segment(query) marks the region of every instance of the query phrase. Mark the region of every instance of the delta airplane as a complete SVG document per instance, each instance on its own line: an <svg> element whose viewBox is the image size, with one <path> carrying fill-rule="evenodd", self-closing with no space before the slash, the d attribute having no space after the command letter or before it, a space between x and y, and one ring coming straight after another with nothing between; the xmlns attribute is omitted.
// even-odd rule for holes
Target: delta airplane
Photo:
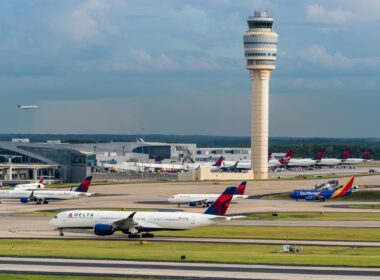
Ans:
<svg viewBox="0 0 380 280"><path fill-rule="evenodd" d="M289 151L280 159L274 159L273 160L271 152L268 156L268 168L271 169L275 169L284 166L288 163L291 158L292 154L292 152L291 150L287 150Z"/></svg>
<svg viewBox="0 0 380 280"><path fill-rule="evenodd" d="M341 159L335 158L324 158L324 157L326 154L326 152L318 151L316 155L316 166L329 166L327 167L335 166L339 165L342 161Z"/></svg>
<svg viewBox="0 0 380 280"><path fill-rule="evenodd" d="M324 201L328 199L334 199L350 195L352 193L354 178L353 176L349 178L349 179L344 185L336 189L308 190L297 190L293 191L290 195L290 197L297 200L300 199L304 199L308 201Z"/></svg>
<svg viewBox="0 0 380 280"><path fill-rule="evenodd" d="M36 109L40 106L36 105L20 105L20 104L16 106L20 109L30 110L28 109Z"/></svg>
<svg viewBox="0 0 380 280"><path fill-rule="evenodd" d="M314 159L296 158L292 158L293 152L290 150L288 151L289 159L286 165L288 167L310 167L315 165L317 161Z"/></svg>
<svg viewBox="0 0 380 280"><path fill-rule="evenodd" d="M141 212L119 211L83 210L73 210L65 211L60 213L50 220L49 224L55 226L60 232L60 236L63 236L63 229L93 229L95 235L103 236L112 235L117 231L128 234L128 238L140 238L140 232L143 238L151 238L155 236L150 232L156 231L169 230L185 230L197 227L208 226L238 218L242 216L226 217L225 214L237 189L236 187L228 187L219 197L203 214L199 213L179 212Z"/></svg>
<svg viewBox="0 0 380 280"><path fill-rule="evenodd" d="M59 190L35 190L31 191L25 190L0 190L0 199L19 199L21 203L35 202L37 204L47 204L51 201L56 200L66 200L95 195L95 193L88 193L88 189L89 189L92 178L92 176L88 176L73 192L72 190L68 191L64 190L65 191Z"/></svg>
<svg viewBox="0 0 380 280"><path fill-rule="evenodd" d="M200 205L204 207L208 207L221 195L217 194L178 194L170 197L168 200L169 203L176 203L179 208L181 204L187 204L191 207L195 207ZM245 199L249 196L244 195L247 181L243 181L238 185L236 193L233 195L232 200L236 200Z"/></svg>
<svg viewBox="0 0 380 280"><path fill-rule="evenodd" d="M371 154L371 150L367 149L362 154L361 158L349 158L351 151L349 150L345 150L343 151L341 156L342 156L341 164L344 165L356 165L369 160L369 158Z"/></svg>
<svg viewBox="0 0 380 280"><path fill-rule="evenodd" d="M41 176L40 180L35 183L25 184L19 184L15 186L14 190L35 190L45 188L45 185L43 184L44 178L42 177Z"/></svg>

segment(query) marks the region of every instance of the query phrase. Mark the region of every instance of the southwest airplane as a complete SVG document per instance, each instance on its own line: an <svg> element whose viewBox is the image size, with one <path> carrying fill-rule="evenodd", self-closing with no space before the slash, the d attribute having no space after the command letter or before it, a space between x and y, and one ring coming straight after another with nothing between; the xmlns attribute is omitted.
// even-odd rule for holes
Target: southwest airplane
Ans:
<svg viewBox="0 0 380 280"><path fill-rule="evenodd" d="M170 197L168 200L169 203L176 203L179 208L181 204L187 204L192 207L199 206L197 205L201 205L204 207L208 207L221 195L217 194L178 194ZM244 195L247 181L242 181L239 185L235 194L233 195L232 200L246 199L248 196Z"/></svg>
<svg viewBox="0 0 380 280"><path fill-rule="evenodd" d="M119 211L80 210L73 210L61 212L48 223L54 226L60 231L60 236L63 236L63 229L93 229L94 234L102 236L112 235L117 231L127 234L129 238L140 238L140 232L143 238L150 238L154 237L151 231L174 230L185 230L197 227L208 226L238 218L239 217L226 217L225 214L236 191L237 187L228 187L219 197L203 214L199 213L179 212L141 212Z"/></svg>
<svg viewBox="0 0 380 280"><path fill-rule="evenodd" d="M20 184L15 186L14 190L32 190L41 189L45 187L44 183L43 185L44 178L42 177L41 176L40 180L35 183L27 184Z"/></svg>
<svg viewBox="0 0 380 280"><path fill-rule="evenodd" d="M96 195L93 193L87 193L93 176L88 176L73 192L72 190L68 191L64 190L65 191L59 190L35 190L31 191L23 190L0 190L0 199L19 199L23 203L34 202L37 204L47 204L53 200L62 200L73 199L82 197Z"/></svg>
<svg viewBox="0 0 380 280"><path fill-rule="evenodd" d="M291 198L296 199L304 199L308 201L324 201L327 199L334 199L350 195L352 192L354 178L353 176L349 178L349 179L344 185L336 189L310 190L297 190L293 191L290 195Z"/></svg>

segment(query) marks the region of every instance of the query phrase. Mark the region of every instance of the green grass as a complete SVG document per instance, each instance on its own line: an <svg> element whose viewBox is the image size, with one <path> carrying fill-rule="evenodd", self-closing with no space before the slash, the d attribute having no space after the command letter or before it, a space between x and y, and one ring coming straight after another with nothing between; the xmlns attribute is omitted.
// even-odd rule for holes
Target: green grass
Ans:
<svg viewBox="0 0 380 280"><path fill-rule="evenodd" d="M380 248L367 248L304 246L302 248L302 253L294 254L280 252L283 246L277 245L215 244L183 243L178 242L149 242L141 246L139 242L80 240L0 240L0 251L2 256L22 256L88 258L136 259L145 260L153 260L178 261L181 255L186 255L186 261L203 261L233 263L280 264L319 265L352 266L380 266Z"/></svg>
<svg viewBox="0 0 380 280"><path fill-rule="evenodd" d="M308 240L329 240L352 241L380 241L380 230L377 228L360 228L316 227L286 227L264 226L212 226L208 227L202 227L184 231L165 231L156 233L157 236L193 237L227 238L246 238L271 239Z"/></svg>
<svg viewBox="0 0 380 280"><path fill-rule="evenodd" d="M380 213L370 212L355 212L347 213L325 212L278 212L274 213L261 213L248 215L244 220L300 220L333 221L380 221ZM377 207L380 208L380 203Z"/></svg>
<svg viewBox="0 0 380 280"><path fill-rule="evenodd" d="M375 202L380 201L380 191L359 190L359 191L354 192L350 195L342 198L336 199L333 201L373 201ZM272 199L277 200L292 199L289 197L290 193L291 192L286 192L286 193L264 196L263 199Z"/></svg>
<svg viewBox="0 0 380 280"><path fill-rule="evenodd" d="M124 278L116 277L102 277L76 276L72 276L50 275L41 275L19 274L6 274L0 273L0 279L3 280L41 280L39 279L48 280L119 280ZM130 280L145 280L148 278L129 278L125 277L124 279L126 278ZM159 279L153 278L149 278L149 280L157 280Z"/></svg>

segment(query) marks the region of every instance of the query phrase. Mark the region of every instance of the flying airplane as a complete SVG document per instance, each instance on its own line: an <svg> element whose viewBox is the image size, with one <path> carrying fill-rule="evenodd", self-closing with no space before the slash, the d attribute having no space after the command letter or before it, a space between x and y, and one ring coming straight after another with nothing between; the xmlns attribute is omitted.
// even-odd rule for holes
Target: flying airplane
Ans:
<svg viewBox="0 0 380 280"><path fill-rule="evenodd" d="M172 196L168 199L169 204L170 203L176 203L179 208L181 204L187 204L192 207L198 206L200 205L204 207L208 207L221 195L217 194L177 194ZM233 195L232 200L246 199L248 196L244 195L247 181L242 181L239 185L235 194Z"/></svg>
<svg viewBox="0 0 380 280"><path fill-rule="evenodd" d="M342 161L341 159L335 158L324 158L324 157L326 154L326 152L318 151L316 155L316 166L329 166L327 167L335 166L339 165Z"/></svg>
<svg viewBox="0 0 380 280"><path fill-rule="evenodd" d="M354 178L353 176L349 178L349 179L344 185L336 189L327 189L317 190L313 189L309 190L294 190L290 195L290 197L297 200L300 199L304 199L308 201L324 201L328 199L334 199L338 198L352 194L353 182L354 182Z"/></svg>
<svg viewBox="0 0 380 280"><path fill-rule="evenodd" d="M361 158L349 158L351 151L349 150L344 150L342 153L341 158L342 156L341 164L344 165L356 165L363 162L368 161L371 154L371 150L370 149L366 149L362 154Z"/></svg>
<svg viewBox="0 0 380 280"><path fill-rule="evenodd" d="M197 227L208 226L238 218L242 216L226 217L225 214L236 191L237 187L228 187L219 197L203 214L199 213L179 212L142 212L120 211L81 210L73 210L65 211L60 213L50 220L49 224L54 226L60 231L60 235L63 236L63 229L93 229L94 234L101 236L113 235L116 231L120 231L125 234L128 234L128 238L140 238L140 232L143 238L150 238L154 237L151 231L172 230L185 230Z"/></svg>
<svg viewBox="0 0 380 280"><path fill-rule="evenodd" d="M15 186L14 190L33 190L45 188L45 185L43 184L44 178L42 177L41 176L40 180L34 183L26 184L19 184Z"/></svg>
<svg viewBox="0 0 380 280"><path fill-rule="evenodd" d="M20 105L20 104L16 106L20 109L30 110L28 109L36 109L40 107L37 105Z"/></svg>
<svg viewBox="0 0 380 280"><path fill-rule="evenodd" d="M72 190L35 190L31 191L25 190L0 190L0 199L19 199L23 203L34 202L37 204L47 204L51 201L56 200L62 200L73 199L82 197L95 195L95 193L89 193L88 190L91 184L92 176L88 176L74 191Z"/></svg>

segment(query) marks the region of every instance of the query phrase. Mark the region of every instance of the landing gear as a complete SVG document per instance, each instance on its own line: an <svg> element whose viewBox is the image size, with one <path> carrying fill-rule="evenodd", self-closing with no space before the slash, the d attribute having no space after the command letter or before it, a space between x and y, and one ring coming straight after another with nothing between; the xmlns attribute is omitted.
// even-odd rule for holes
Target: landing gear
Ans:
<svg viewBox="0 0 380 280"><path fill-rule="evenodd" d="M59 231L59 236L63 237L64 235L63 230L61 228Z"/></svg>
<svg viewBox="0 0 380 280"><path fill-rule="evenodd" d="M129 233L128 238L133 238L137 239L141 237L139 234L130 234Z"/></svg>
<svg viewBox="0 0 380 280"><path fill-rule="evenodd" d="M150 233L143 233L142 236L142 238L153 238L154 236L154 234Z"/></svg>
<svg viewBox="0 0 380 280"><path fill-rule="evenodd" d="M43 204L49 204L49 203L46 199L45 201L44 199Z"/></svg>
<svg viewBox="0 0 380 280"><path fill-rule="evenodd" d="M179 209L181 207L180 203L178 203L177 206Z"/></svg>

